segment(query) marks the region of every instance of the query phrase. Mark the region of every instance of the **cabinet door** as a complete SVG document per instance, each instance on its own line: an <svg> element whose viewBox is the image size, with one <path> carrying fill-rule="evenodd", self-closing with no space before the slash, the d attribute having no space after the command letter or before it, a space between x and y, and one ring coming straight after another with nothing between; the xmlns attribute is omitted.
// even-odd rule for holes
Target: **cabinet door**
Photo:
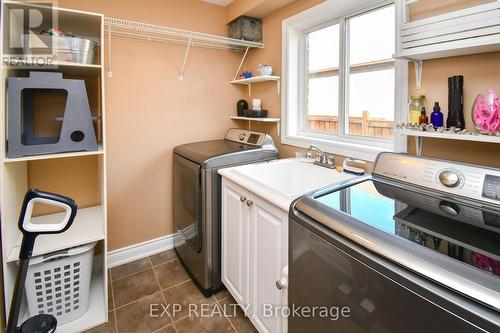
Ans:
<svg viewBox="0 0 500 333"><path fill-rule="evenodd" d="M222 184L222 227L221 231L222 261L222 280L225 285L237 302L242 305L248 304L248 242L248 208L246 204L248 197L247 192L240 187L224 178Z"/></svg>
<svg viewBox="0 0 500 333"><path fill-rule="evenodd" d="M286 212L253 195L251 199L253 203L250 208L250 270L251 274L250 287L253 321L259 332L281 333L286 331L286 319L279 315L269 315L271 306L275 309L286 305L286 288L278 289L276 282L283 279L283 270L287 263L287 221L288 217Z"/></svg>

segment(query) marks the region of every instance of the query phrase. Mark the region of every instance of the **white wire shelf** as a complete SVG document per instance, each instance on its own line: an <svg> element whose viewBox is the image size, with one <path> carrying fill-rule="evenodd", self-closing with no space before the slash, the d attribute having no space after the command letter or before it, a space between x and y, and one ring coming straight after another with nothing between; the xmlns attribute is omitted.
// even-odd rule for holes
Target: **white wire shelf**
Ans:
<svg viewBox="0 0 500 333"><path fill-rule="evenodd" d="M183 80L186 66L190 49L193 47L215 49L233 51L240 51L244 52L242 59L234 77L236 79L250 48L264 48L263 43L247 41L216 35L186 30L140 22L108 17L105 17L104 21L105 27L105 31L108 36L108 77L112 77L111 62L111 36L119 37L171 44L186 45L186 49L183 62L179 74L179 79Z"/></svg>
<svg viewBox="0 0 500 333"><path fill-rule="evenodd" d="M261 48L265 47L262 43L246 41L222 36L180 29L158 25L109 17L105 17L105 24L107 32L111 28L112 35L142 39L153 41L182 44L186 45L190 44L193 47L202 47L244 51L247 48Z"/></svg>

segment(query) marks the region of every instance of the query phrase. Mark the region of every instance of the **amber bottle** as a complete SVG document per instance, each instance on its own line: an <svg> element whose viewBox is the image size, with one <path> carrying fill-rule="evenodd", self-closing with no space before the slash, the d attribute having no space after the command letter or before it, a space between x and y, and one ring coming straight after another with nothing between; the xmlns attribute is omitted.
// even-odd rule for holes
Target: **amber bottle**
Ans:
<svg viewBox="0 0 500 333"><path fill-rule="evenodd" d="M426 124L428 124L428 116L426 115L426 111L425 107L422 107L421 114L419 118L419 125Z"/></svg>

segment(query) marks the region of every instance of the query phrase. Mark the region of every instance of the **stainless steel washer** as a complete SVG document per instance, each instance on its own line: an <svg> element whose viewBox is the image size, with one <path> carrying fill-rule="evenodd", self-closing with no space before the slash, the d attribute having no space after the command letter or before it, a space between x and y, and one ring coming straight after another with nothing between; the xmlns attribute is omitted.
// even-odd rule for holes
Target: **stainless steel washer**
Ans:
<svg viewBox="0 0 500 333"><path fill-rule="evenodd" d="M324 307L328 309L347 309L349 316L312 316L308 317L290 316L288 320L288 333L329 332L362 332L407 333L452 331L456 333L487 332L500 332L500 170L479 166L393 153L382 153L377 158L371 176L359 178L313 192L292 203L290 211L289 238L289 305L296 307Z"/></svg>
<svg viewBox="0 0 500 333"><path fill-rule="evenodd" d="M201 291L208 297L222 287L221 279L220 254L220 210L221 204L220 199L221 177L217 174L218 169L233 166L268 161L278 158L278 151L271 137L266 134L238 129L229 129L224 139L186 144L174 148L173 185L173 208L175 237L174 244L176 252L185 268Z"/></svg>

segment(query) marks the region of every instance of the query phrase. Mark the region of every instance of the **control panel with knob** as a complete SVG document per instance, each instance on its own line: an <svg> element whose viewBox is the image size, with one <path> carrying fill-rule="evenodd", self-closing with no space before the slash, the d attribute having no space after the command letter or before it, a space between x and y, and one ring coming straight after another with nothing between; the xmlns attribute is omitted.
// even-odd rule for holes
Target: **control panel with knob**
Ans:
<svg viewBox="0 0 500 333"><path fill-rule="evenodd" d="M438 174L438 178L441 184L449 188L454 188L459 186L462 184L463 176L458 171L450 169L446 169L442 171Z"/></svg>
<svg viewBox="0 0 500 333"><path fill-rule="evenodd" d="M496 200L500 200L500 176L491 175L487 174L485 177L484 183L482 191L482 197L485 198Z"/></svg>
<svg viewBox="0 0 500 333"><path fill-rule="evenodd" d="M263 133L256 132L240 129L236 129L232 128L234 129L229 129L225 136L225 140L227 140L241 144L241 143L254 146L262 146L266 139L267 135Z"/></svg>
<svg viewBox="0 0 500 333"><path fill-rule="evenodd" d="M438 191L460 196L469 200L478 200L496 204L500 203L500 169L491 168L489 167L414 156L405 154L389 153L380 153L373 168L372 176L386 178L401 182L431 189ZM440 212L450 215L461 214L452 206L445 204L439 206Z"/></svg>

